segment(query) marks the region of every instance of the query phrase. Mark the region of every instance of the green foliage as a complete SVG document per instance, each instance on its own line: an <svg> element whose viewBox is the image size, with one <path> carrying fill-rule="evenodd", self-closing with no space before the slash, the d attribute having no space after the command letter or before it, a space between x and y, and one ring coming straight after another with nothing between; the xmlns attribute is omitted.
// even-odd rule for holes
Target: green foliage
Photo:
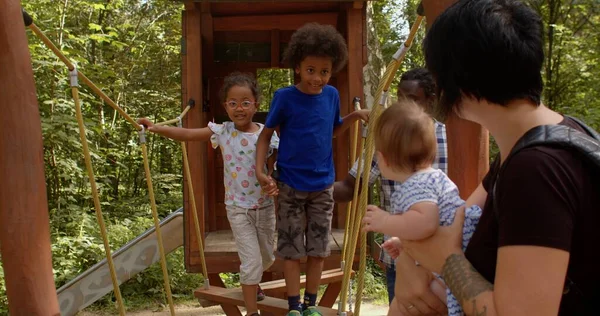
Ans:
<svg viewBox="0 0 600 316"><path fill-rule="evenodd" d="M259 108L259 111L268 112L274 92L280 88L292 85L294 84L294 72L290 69L286 68L280 69L275 68L271 69L257 69L257 82L261 92L261 100Z"/></svg>

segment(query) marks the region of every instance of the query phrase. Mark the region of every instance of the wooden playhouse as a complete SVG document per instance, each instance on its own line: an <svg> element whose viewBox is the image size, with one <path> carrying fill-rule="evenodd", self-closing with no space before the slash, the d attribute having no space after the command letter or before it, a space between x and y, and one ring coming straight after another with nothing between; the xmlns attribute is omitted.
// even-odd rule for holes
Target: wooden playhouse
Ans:
<svg viewBox="0 0 600 316"><path fill-rule="evenodd" d="M353 111L352 99L356 97L363 99L362 70L367 61L366 42L366 7L363 1L339 1L275 1L253 2L227 1L186 1L183 14L182 71L182 96L184 105L193 99L196 105L187 115L184 124L188 127L203 127L210 121L221 122L227 117L218 97L218 93L224 77L233 71L255 73L270 69L287 68L282 62L282 55L294 31L309 22L332 25L345 37L349 51L348 65L329 81L339 90L341 101L341 116ZM206 261L211 285L224 286L218 273L239 271L239 260L225 211L222 160L220 150L213 150L208 143L188 142L188 153L197 209L204 239ZM324 270L339 268L345 218L345 205L337 205L333 219L332 255L326 260ZM202 269L192 217L185 215L185 262L188 272L195 273ZM345 177L349 169L349 133L334 139L334 156L337 178ZM266 275L265 280L282 278L282 266L279 259ZM188 188L184 188L184 213L188 215L191 210ZM264 122L267 111L255 115L258 121ZM339 292L331 294L332 305Z"/></svg>

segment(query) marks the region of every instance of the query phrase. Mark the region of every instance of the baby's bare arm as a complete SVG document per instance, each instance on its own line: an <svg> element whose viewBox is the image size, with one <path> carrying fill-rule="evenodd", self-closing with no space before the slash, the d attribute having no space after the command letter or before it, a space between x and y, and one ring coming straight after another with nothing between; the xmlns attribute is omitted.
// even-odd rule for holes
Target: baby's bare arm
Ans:
<svg viewBox="0 0 600 316"><path fill-rule="evenodd" d="M417 240L424 239L431 236L436 230L439 224L439 210L437 204L430 202L421 202L413 205L408 211L403 214L399 214L390 216L383 227L382 233L402 239L413 240Z"/></svg>

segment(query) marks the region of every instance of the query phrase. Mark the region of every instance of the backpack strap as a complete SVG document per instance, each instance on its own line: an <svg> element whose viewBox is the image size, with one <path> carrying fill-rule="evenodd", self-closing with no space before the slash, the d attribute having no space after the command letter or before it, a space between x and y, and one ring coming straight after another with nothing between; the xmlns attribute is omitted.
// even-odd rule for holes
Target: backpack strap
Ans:
<svg viewBox="0 0 600 316"><path fill-rule="evenodd" d="M495 177L491 195L493 206L493 211L497 220L499 219L498 202L496 190L498 179L501 173L506 167L511 158L522 149L528 148L541 145L546 145L560 147L577 152L596 166L596 169L600 170L600 135L594 130L578 119L564 115L579 124L589 135L564 125L544 125L536 127L527 132L515 145L506 159L501 165ZM563 294L564 295L571 293L583 296L583 293L567 274Z"/></svg>
<svg viewBox="0 0 600 316"><path fill-rule="evenodd" d="M564 117L568 118L575 122L590 136L594 139L600 141L600 134L598 133L593 129L587 125L582 121L579 119L578 118L566 115L564 115Z"/></svg>

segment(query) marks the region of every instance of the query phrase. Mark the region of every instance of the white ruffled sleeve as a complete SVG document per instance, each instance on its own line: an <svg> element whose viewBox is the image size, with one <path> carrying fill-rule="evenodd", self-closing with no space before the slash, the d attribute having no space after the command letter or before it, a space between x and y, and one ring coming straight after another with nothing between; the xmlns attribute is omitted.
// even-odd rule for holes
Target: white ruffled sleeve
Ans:
<svg viewBox="0 0 600 316"><path fill-rule="evenodd" d="M278 150L279 142L280 141L276 131L274 131L273 135L272 135L268 152L267 157L269 157L273 154L274 150Z"/></svg>
<svg viewBox="0 0 600 316"><path fill-rule="evenodd" d="M220 145L219 139L225 132L225 126L221 124L218 124L211 122L208 123L208 127L213 133L213 134L210 139L211 144L214 150L216 148Z"/></svg>

